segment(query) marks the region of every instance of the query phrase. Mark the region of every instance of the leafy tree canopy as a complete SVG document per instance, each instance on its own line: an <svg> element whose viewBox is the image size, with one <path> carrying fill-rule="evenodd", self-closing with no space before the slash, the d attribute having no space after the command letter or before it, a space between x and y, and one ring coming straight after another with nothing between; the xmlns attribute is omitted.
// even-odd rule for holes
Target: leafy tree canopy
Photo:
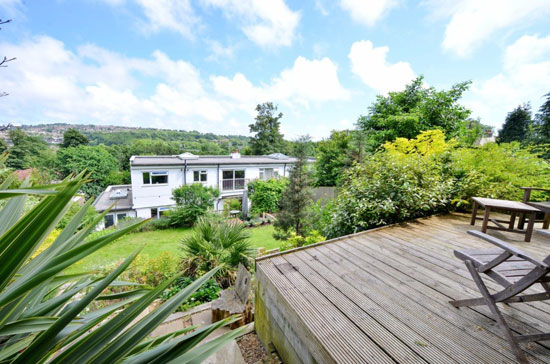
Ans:
<svg viewBox="0 0 550 364"><path fill-rule="evenodd" d="M67 176L72 173L75 174L85 170L89 173L92 181L82 187L82 191L88 196L96 196L100 194L107 185L108 178L112 173L117 171L118 167L116 159L109 153L105 147L101 146L86 146L80 145L80 146L61 149L57 152L57 167L63 177Z"/></svg>
<svg viewBox="0 0 550 364"><path fill-rule="evenodd" d="M449 137L457 136L461 123L467 119L471 112L463 106L458 103L464 92L468 89L470 82L463 82L452 86L450 90L438 90L433 87L427 88L423 86L423 77L420 76L407 86L403 92L390 92L388 96L378 96L375 102L370 106L368 115L359 117L358 127L366 133L368 149L373 150L377 148L386 141L393 141L396 137L414 138L422 131L433 129L440 129Z"/></svg>
<svg viewBox="0 0 550 364"><path fill-rule="evenodd" d="M75 147L81 145L86 145L89 143L89 139L77 130L73 128L70 128L65 131L63 135L63 140L62 147L64 148L71 147Z"/></svg>
<svg viewBox="0 0 550 364"><path fill-rule="evenodd" d="M532 121L530 106L528 103L523 105L520 105L511 112L509 112L504 123L502 128L499 132L498 141L501 143L506 143L514 141L524 141L528 134Z"/></svg>
<svg viewBox="0 0 550 364"><path fill-rule="evenodd" d="M273 153L282 152L284 147L284 141L283 136L280 131L280 120L284 114L280 113L276 114L278 108L270 102L257 105L256 110L258 114L255 119L255 123L249 125L250 131L257 134L250 139L250 154L257 155L265 155Z"/></svg>
<svg viewBox="0 0 550 364"><path fill-rule="evenodd" d="M16 169L25 169L33 166L33 160L35 159L48 148L46 143L42 138L28 135L20 129L18 128L9 131L8 137L12 145L9 149L10 154L6 164L8 167Z"/></svg>
<svg viewBox="0 0 550 364"><path fill-rule="evenodd" d="M537 131L542 141L546 143L550 143L550 92L545 95L546 100L541 106L535 118L538 130Z"/></svg>
<svg viewBox="0 0 550 364"><path fill-rule="evenodd" d="M338 185L344 169L349 168L352 164L352 159L350 151L352 140L352 134L348 131L333 131L329 139L321 141L317 144L315 171L316 184L320 186L334 186Z"/></svg>

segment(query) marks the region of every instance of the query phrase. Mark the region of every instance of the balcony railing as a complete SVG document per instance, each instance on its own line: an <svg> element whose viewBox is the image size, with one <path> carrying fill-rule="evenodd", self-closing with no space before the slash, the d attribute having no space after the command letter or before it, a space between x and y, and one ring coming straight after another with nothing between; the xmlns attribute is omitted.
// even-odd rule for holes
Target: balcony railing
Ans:
<svg viewBox="0 0 550 364"><path fill-rule="evenodd" d="M246 181L245 183L245 178L236 178L234 179L223 179L222 182L222 191L241 190L245 188Z"/></svg>

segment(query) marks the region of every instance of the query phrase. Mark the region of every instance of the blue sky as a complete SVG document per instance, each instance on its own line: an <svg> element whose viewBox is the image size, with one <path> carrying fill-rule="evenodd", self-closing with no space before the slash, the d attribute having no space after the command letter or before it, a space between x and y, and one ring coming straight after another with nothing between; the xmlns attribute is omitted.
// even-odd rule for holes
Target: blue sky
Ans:
<svg viewBox="0 0 550 364"><path fill-rule="evenodd" d="M53 122L108 124L179 129L229 134L247 134L258 103L273 101L283 113L282 130L289 139L308 133L315 139L327 137L333 129L351 128L360 114L364 114L377 95L401 89L416 76L424 74L426 85L444 88L465 80L473 82L463 101L484 123L499 127L508 113L520 103L531 102L534 110L538 109L550 87L550 0L483 0L426 0L422 1L390 0L291 1L287 0L42 0L38 1L0 0L0 19L14 19L0 30L0 55L18 58L0 71L0 90L11 94L0 99L0 123L31 124Z"/></svg>

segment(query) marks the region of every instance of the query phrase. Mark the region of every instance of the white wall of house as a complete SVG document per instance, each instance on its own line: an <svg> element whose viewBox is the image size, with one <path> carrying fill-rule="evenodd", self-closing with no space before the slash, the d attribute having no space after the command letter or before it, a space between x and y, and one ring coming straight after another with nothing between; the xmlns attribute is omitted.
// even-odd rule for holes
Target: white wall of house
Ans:
<svg viewBox="0 0 550 364"><path fill-rule="evenodd" d="M213 165L188 165L186 171L184 166L177 166L131 167L131 176L134 208L138 218L151 218L151 208L159 209L174 206L175 202L172 198L172 190L184 184L200 183L218 189L221 197L215 202L215 209L224 209L221 200L225 197L233 197L240 194L245 189L248 182L261 177L265 179L277 176L288 176L289 168L283 164L255 165L241 165ZM144 173L149 173L149 176L160 174L165 171L167 175L167 183L144 183ZM240 178L233 177L233 181L224 181L224 170L228 175L232 171L244 171L244 181Z"/></svg>
<svg viewBox="0 0 550 364"><path fill-rule="evenodd" d="M171 206L175 205L172 195L172 190L183 184L183 168L149 167L133 167L131 170L131 175L133 199L133 205L134 209L139 210L145 208ZM143 180L144 173L160 173L165 172L168 174L167 183L156 184L152 183L145 184ZM138 217L144 217L138 215Z"/></svg>

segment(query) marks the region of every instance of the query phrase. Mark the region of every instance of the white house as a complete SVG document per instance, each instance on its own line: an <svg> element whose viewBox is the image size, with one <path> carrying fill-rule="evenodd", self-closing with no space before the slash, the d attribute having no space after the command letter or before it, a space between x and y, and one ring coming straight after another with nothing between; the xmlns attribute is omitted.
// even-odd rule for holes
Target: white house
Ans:
<svg viewBox="0 0 550 364"><path fill-rule="evenodd" d="M172 198L172 190L182 185L199 183L219 189L220 196L215 203L215 208L219 210L223 209L223 199L230 198L242 198L244 191L247 187L248 182L255 179L267 179L280 176L288 176L290 169L297 159L277 153L266 156L241 156L237 151L230 155L222 156L199 156L188 153L169 156L132 156L130 160L132 207L137 217L145 218L161 216L163 212L174 206L175 202Z"/></svg>

